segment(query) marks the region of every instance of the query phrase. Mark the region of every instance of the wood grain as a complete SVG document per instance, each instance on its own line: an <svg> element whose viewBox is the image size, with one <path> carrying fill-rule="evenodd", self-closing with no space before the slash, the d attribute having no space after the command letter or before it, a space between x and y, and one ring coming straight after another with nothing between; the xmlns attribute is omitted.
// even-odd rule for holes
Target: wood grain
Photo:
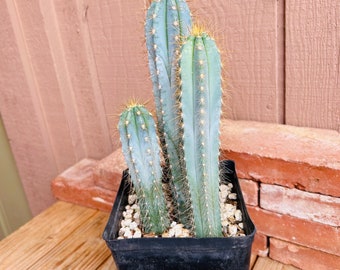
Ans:
<svg viewBox="0 0 340 270"><path fill-rule="evenodd" d="M208 29L212 29L221 50L224 61L226 88L225 101L225 116L237 120L244 120L244 119L268 122L283 123L283 117L284 101L283 97L282 58L283 47L282 32L283 1L261 1L257 0L227 1L223 0L213 1L198 0L190 2L196 19L204 24L206 22Z"/></svg>
<svg viewBox="0 0 340 270"><path fill-rule="evenodd" d="M297 270L299 269L295 267L290 265L284 265L278 262L266 257L258 257L256 261L256 263L252 269L253 270Z"/></svg>
<svg viewBox="0 0 340 270"><path fill-rule="evenodd" d="M340 2L336 0L304 0L300 1L286 1L286 116L287 124L320 128L334 129L340 132L340 26Z"/></svg>
<svg viewBox="0 0 340 270"><path fill-rule="evenodd" d="M49 180L56 176L58 172L58 166L54 154L53 145L50 140L49 134L49 130L46 124L46 116L41 109L41 99L37 90L39 86L35 76L35 72L28 51L28 42L23 36L20 19L16 5L13 1L0 1L0 33L0 41L2 45L0 52L0 68L1 72L0 81L0 89L1 93L0 104L0 111L22 182L33 214L40 212L48 205L52 204L54 200L51 193Z"/></svg>
<svg viewBox="0 0 340 270"><path fill-rule="evenodd" d="M148 62L145 42L144 39L144 27L145 11L147 7L145 1L128 1L110 0L96 1L84 0L84 5L88 7L86 20L91 38L93 52L95 60L106 112L105 116L109 124L109 132L112 134L114 147L119 147L117 127L118 117L123 108L131 99L135 99L142 103L147 102L148 109L153 110L153 98L151 81L149 77Z"/></svg>
<svg viewBox="0 0 340 270"><path fill-rule="evenodd" d="M78 206L63 202L58 202L45 212L38 216L11 235L0 242L0 265L1 269L38 269L108 269L113 263L110 252L101 236L107 221L108 214L95 210Z"/></svg>
<svg viewBox="0 0 340 270"><path fill-rule="evenodd" d="M0 83L1 89L0 110L32 213L37 214L54 202L50 190L50 181L65 169L83 158L102 159L119 146L117 127L118 116L123 106L132 98L148 103L148 108L154 108L145 47L143 23L150 0L136 1L107 0L95 1L87 0L47 1L5 0L0 3L1 41ZM193 0L188 2L196 21L206 24L215 37L221 50L225 69L224 117L239 120L250 120L340 130L340 26L340 2L336 0L269 1L257 0Z"/></svg>

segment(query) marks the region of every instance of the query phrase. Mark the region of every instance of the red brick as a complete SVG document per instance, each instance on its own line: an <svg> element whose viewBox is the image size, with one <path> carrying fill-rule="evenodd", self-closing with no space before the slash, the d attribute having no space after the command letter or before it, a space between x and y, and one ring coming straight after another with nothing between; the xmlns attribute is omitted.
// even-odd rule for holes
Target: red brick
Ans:
<svg viewBox="0 0 340 270"><path fill-rule="evenodd" d="M277 184L288 187L318 193L338 197L340 197L340 185L338 184L340 177L340 170L324 167L316 167L306 163L300 162L295 162L282 160L279 156L276 159L260 156L256 154L240 153L229 150L223 150L222 154L224 158L234 160L236 164L237 173L240 178L255 180L270 184Z"/></svg>
<svg viewBox="0 0 340 270"><path fill-rule="evenodd" d="M255 235L254 240L252 247L252 254L255 254L262 257L266 257L267 256L269 251L268 246L268 237L263 234L257 232Z"/></svg>
<svg viewBox="0 0 340 270"><path fill-rule="evenodd" d="M255 224L256 228L259 233L277 238L322 251L333 254L340 254L340 230L339 228L321 224L320 223L303 220L293 217L276 213L261 209L257 207L248 206L247 208L252 220Z"/></svg>
<svg viewBox="0 0 340 270"><path fill-rule="evenodd" d="M290 264L302 269L310 270L312 269L323 270L340 269L340 256L330 254L320 251L297 245L280 240L272 238L270 238L270 257L275 260L279 261L285 264Z"/></svg>
<svg viewBox="0 0 340 270"><path fill-rule="evenodd" d="M116 194L116 192L101 188L95 185L93 178L93 171L96 165L97 165L97 161L92 160L88 159L84 159L79 162L65 171L52 181L52 186L51 186L53 194L57 199L105 211L110 211L112 207Z"/></svg>
<svg viewBox="0 0 340 270"><path fill-rule="evenodd" d="M261 184L260 193L260 207L275 212L289 215L304 219L322 223L333 226L340 226L340 198L333 197L312 193L306 192L295 189L291 189L275 185Z"/></svg>
<svg viewBox="0 0 340 270"><path fill-rule="evenodd" d="M128 167L125 163L123 155L121 149L119 148L111 154L105 158L99 161L97 165L94 169L93 178L96 185L105 189L116 191L118 190L120 182L122 178L122 172Z"/></svg>
<svg viewBox="0 0 340 270"><path fill-rule="evenodd" d="M340 137L338 133L334 131L308 128L294 127L290 126L255 122L222 120L221 140L222 150L223 157L236 161L237 172L240 178L253 179L267 183L274 183L289 187L294 187L304 190L333 196L340 197L340 186L338 182L340 178L340 165L339 161L340 145Z"/></svg>
<svg viewBox="0 0 340 270"><path fill-rule="evenodd" d="M258 204L259 187L257 182L249 180L241 179L239 180L243 196L246 204L248 205L257 206Z"/></svg>

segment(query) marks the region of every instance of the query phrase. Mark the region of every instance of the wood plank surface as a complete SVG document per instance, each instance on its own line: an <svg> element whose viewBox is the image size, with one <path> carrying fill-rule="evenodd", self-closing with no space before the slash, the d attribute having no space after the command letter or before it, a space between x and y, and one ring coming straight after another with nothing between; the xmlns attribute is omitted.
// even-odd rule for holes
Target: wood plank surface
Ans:
<svg viewBox="0 0 340 270"><path fill-rule="evenodd" d="M57 203L22 227L17 231L0 242L0 269L115 269L112 261L110 252L101 236L108 218L108 214L100 211L78 206L63 202L57 202Z"/></svg>
<svg viewBox="0 0 340 270"><path fill-rule="evenodd" d="M256 263L252 269L253 270L297 270L299 269L290 265L285 265L276 261L273 260L267 257L258 257L256 261Z"/></svg>
<svg viewBox="0 0 340 270"><path fill-rule="evenodd" d="M286 123L292 125L332 129L340 131L340 22L340 0L302 0L300 1L286 1Z"/></svg>

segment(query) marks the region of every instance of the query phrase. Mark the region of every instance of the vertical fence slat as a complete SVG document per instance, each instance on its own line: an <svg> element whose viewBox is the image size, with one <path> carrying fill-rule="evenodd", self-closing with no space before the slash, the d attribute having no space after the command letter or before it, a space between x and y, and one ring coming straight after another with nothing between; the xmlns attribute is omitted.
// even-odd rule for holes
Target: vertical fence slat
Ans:
<svg viewBox="0 0 340 270"><path fill-rule="evenodd" d="M55 13L58 25L58 29L61 41L61 48L64 53L63 57L67 67L68 74L72 87L72 93L74 100L74 104L81 131L82 144L85 149L85 156L93 158L99 158L112 152L112 147L106 119L103 99L92 49L92 43L87 24L87 19L88 7L84 4L82 0L71 0L69 1L54 1L54 5Z"/></svg>
<svg viewBox="0 0 340 270"><path fill-rule="evenodd" d="M227 102L225 110L227 116L238 120L243 119L279 123L283 123L283 104L282 71L279 67L283 64L281 58L282 52L284 49L282 39L282 24L279 28L278 24L282 23L281 16L282 1L267 1L251 0L229 1L224 0L208 1L198 0L192 2L193 9L197 19L202 22L207 22L208 27L215 30L215 35L219 43L225 58L226 80L228 90L225 98Z"/></svg>
<svg viewBox="0 0 340 270"><path fill-rule="evenodd" d="M91 38L93 51L105 106L107 119L109 124L109 130L114 139L114 147L119 145L117 129L118 117L124 105L134 98L141 102L149 101L148 107L153 109L153 99L151 81L149 77L147 53L144 38L144 23L145 11L147 4L142 1L131 1L109 0L95 1L85 0L84 4L88 9L86 18Z"/></svg>
<svg viewBox="0 0 340 270"><path fill-rule="evenodd" d="M286 103L286 118L287 124L311 127L332 129L340 131L340 22L340 1L336 0L302 0L300 1L286 1Z"/></svg>
<svg viewBox="0 0 340 270"><path fill-rule="evenodd" d="M0 80L0 88L1 92L0 105L1 113L10 143L30 206L33 214L36 214L54 201L50 189L50 181L57 173L57 164L53 152L53 147L51 143L40 102L39 97L36 91L37 84L33 68L30 62L30 58L27 52L26 41L23 35L17 7L13 1L0 1L0 23L1 33L0 40L2 45L0 52L1 57L0 66L1 73Z"/></svg>

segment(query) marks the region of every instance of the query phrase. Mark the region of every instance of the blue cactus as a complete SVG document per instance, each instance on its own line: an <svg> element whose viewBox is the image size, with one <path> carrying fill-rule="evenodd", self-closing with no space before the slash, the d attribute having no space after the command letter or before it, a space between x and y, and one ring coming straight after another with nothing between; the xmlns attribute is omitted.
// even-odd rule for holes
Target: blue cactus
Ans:
<svg viewBox="0 0 340 270"><path fill-rule="evenodd" d="M197 237L208 237L206 236L218 237L222 236L219 200L219 131L221 108L221 62L219 52L213 39L206 34L200 27L193 27L192 34L188 38L182 48L180 63L182 85L181 102L183 126L183 138L184 156L188 183L190 188L190 198L193 210L194 224L194 232Z"/></svg>
<svg viewBox="0 0 340 270"><path fill-rule="evenodd" d="M180 112L177 95L178 87L178 58L180 54L180 41L188 36L191 26L191 18L189 9L187 3L183 0L154 0L147 11L145 29L150 72L153 85L153 92L155 100L158 132L162 146L162 149L167 165L170 169L170 176L172 180L174 198L176 198L175 203L179 220L188 227L191 222L187 215L190 208L188 202L188 188L183 177L184 173L184 166L182 160L183 153L182 153L180 129Z"/></svg>
<svg viewBox="0 0 340 270"><path fill-rule="evenodd" d="M160 149L154 121L151 115L144 106L136 104L130 104L121 115L118 126L122 145L123 152L130 174L134 189L137 195L138 203L140 207L142 225L145 232L150 233L161 234L169 227L170 221L166 204L165 198L162 187L162 169L160 163Z"/></svg>

